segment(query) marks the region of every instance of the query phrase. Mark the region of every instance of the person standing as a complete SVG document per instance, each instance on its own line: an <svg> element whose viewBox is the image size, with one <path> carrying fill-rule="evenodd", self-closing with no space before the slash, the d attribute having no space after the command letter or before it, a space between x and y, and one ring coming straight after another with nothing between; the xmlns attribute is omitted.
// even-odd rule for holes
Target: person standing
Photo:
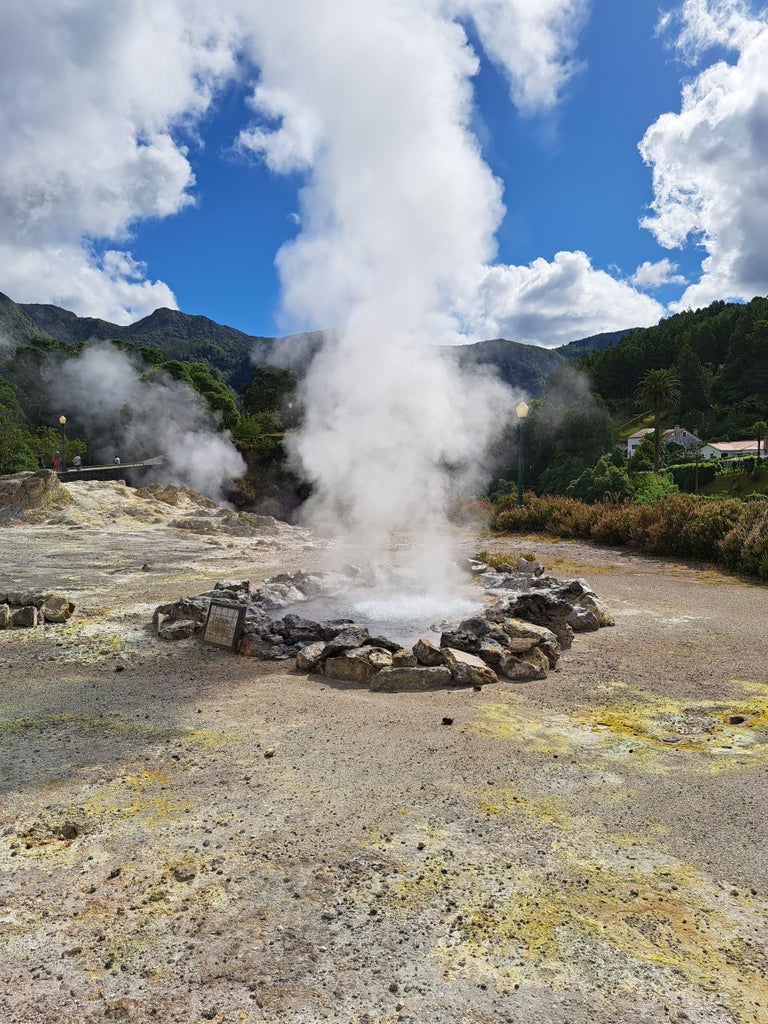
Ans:
<svg viewBox="0 0 768 1024"><path fill-rule="evenodd" d="M57 473L61 471L62 462L60 452L57 451L55 454L52 462L53 468Z"/></svg>
<svg viewBox="0 0 768 1024"><path fill-rule="evenodd" d="M80 454L78 452L73 458L73 467L76 471L81 469L82 461Z"/></svg>

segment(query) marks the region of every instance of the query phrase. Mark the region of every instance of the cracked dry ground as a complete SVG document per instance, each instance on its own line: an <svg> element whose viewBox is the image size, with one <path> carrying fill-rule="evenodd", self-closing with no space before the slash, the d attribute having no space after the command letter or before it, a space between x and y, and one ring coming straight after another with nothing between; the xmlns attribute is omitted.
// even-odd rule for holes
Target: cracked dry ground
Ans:
<svg viewBox="0 0 768 1024"><path fill-rule="evenodd" d="M705 569L541 538L488 539L456 532L458 554L490 548L537 555L555 576L584 576L615 615L616 627L578 636L558 671L542 682L420 694L371 693L183 641L173 645L152 639L146 627L155 604L206 589L215 579L264 578L280 569L318 568L325 552L301 531L238 538L180 530L168 517L121 513L118 507L95 524L96 513L0 532L3 576L15 585L48 583L75 598L78 611L66 625L0 633L0 940L0 1019L4 1022L117 1021L443 1022L539 1024L683 1021L740 1024L768 1021L766 783L768 742L767 589Z"/></svg>

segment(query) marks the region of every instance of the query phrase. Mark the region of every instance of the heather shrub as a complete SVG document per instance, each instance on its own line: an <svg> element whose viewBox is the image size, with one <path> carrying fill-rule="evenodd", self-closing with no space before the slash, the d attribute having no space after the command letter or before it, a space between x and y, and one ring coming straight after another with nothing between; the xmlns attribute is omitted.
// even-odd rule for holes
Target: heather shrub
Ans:
<svg viewBox="0 0 768 1024"><path fill-rule="evenodd" d="M665 499L660 499L645 507L651 510L651 514L646 517L645 548L653 553L664 554L686 554L681 542L683 528L693 513L697 502L703 500L691 495L674 494Z"/></svg>
<svg viewBox="0 0 768 1024"><path fill-rule="evenodd" d="M492 525L497 532L520 532L545 531L553 536L565 538L590 537L590 526L595 514L591 507L575 499L559 495L550 495L538 496L532 493L524 495L524 504L522 508L516 507L516 498L510 494L498 501L497 510Z"/></svg>
<svg viewBox="0 0 768 1024"><path fill-rule="evenodd" d="M724 537L720 545L720 554L723 564L730 569L752 575L758 576L762 579L768 579L768 506L764 503L753 502L743 506L743 512L741 516Z"/></svg>
<svg viewBox="0 0 768 1024"><path fill-rule="evenodd" d="M722 557L721 548L725 537L738 525L745 515L746 509L743 503L736 499L714 501L704 498L698 501L695 508L691 509L689 516L680 526L679 543L679 552L690 557L719 561Z"/></svg>
<svg viewBox="0 0 768 1024"><path fill-rule="evenodd" d="M634 522L636 514L635 508L630 505L615 505L606 503L597 508L592 525L591 536L597 542L607 544L617 544L629 546L633 543Z"/></svg>
<svg viewBox="0 0 768 1024"><path fill-rule="evenodd" d="M697 558L723 565L729 569L768 580L768 501L743 502L734 498L715 498L692 494L673 494L664 499L641 505L606 502L589 505L567 496L525 495L525 505L519 509L511 501L499 503L492 526L498 532L543 532L559 538L582 537L606 544L627 546L651 554Z"/></svg>

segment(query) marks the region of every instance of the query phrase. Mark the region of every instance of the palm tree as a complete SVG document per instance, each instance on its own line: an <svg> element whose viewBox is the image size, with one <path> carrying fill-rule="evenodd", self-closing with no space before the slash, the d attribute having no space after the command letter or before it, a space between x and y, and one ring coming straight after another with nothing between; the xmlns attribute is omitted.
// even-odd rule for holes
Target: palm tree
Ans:
<svg viewBox="0 0 768 1024"><path fill-rule="evenodd" d="M761 441L762 445L763 454L765 454L765 442L768 435L768 423L764 420L759 420L753 424L751 429L757 441L757 457L758 465L761 461Z"/></svg>
<svg viewBox="0 0 768 1024"><path fill-rule="evenodd" d="M681 382L674 370L661 368L646 371L639 380L636 391L636 397L644 406L652 409L654 416L654 472L658 474L660 459L661 427L661 411L674 409L678 405L681 394Z"/></svg>

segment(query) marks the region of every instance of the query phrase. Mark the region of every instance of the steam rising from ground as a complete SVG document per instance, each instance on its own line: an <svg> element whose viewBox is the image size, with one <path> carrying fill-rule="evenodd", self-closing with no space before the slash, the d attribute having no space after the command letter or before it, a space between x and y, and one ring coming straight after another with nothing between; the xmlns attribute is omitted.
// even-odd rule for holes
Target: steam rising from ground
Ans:
<svg viewBox="0 0 768 1024"><path fill-rule="evenodd" d="M415 3L368 2L335 4L335 19L296 1L274 12L260 59L262 80L253 104L274 123L243 136L241 142L262 154L274 170L306 169L308 178L301 196L300 233L278 256L286 309L297 326L333 326L333 333L313 364L304 386L305 423L292 448L293 457L314 488L305 512L313 525L344 538L374 559L404 543L409 557L441 590L446 585L447 550L431 551L446 534L448 502L453 494L469 495L483 482L484 454L494 429L501 425L513 402L500 383L479 375L464 377L436 347L466 340L462 333L487 262L495 256L495 232L503 215L500 185L484 162L472 128L472 78L479 66L457 14L475 19L481 37L488 38L492 23L506 30L517 15L524 23L523 5ZM557 92L551 77L534 98L544 104ZM326 34L344 29L329 61ZM550 4L552 19L563 17L564 4ZM551 67L547 56L541 56L541 74ZM541 28L554 24L536 16Z"/></svg>
<svg viewBox="0 0 768 1024"><path fill-rule="evenodd" d="M49 371L45 382L51 395L68 414L71 429L77 432L78 425L90 438L89 461L111 462L117 453L123 462L138 461L160 455L164 457L163 480L190 487L215 499L221 499L225 482L245 471L245 464L228 436L216 433L216 425L201 398L186 385L165 376L151 381L142 380L141 372L124 353L110 345L102 343L86 348L80 356L66 361L54 371Z"/></svg>

